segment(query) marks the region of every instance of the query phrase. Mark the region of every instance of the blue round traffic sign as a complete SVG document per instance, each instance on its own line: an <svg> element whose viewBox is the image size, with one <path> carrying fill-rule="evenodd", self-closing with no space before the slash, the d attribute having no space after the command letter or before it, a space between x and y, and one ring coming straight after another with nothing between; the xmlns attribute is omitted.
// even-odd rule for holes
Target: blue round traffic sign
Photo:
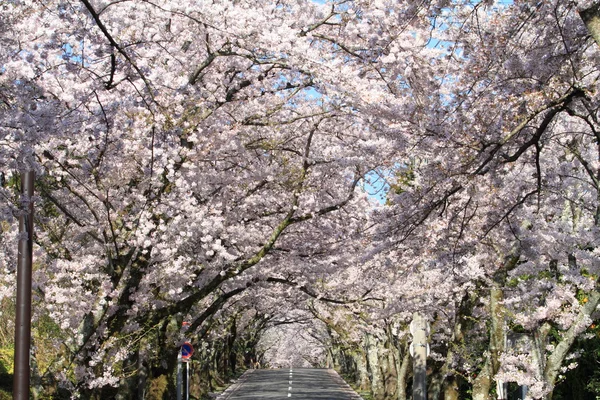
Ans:
<svg viewBox="0 0 600 400"><path fill-rule="evenodd" d="M181 347L181 353L182 359L187 359L191 358L194 352L194 350L192 344L188 342L185 342Z"/></svg>

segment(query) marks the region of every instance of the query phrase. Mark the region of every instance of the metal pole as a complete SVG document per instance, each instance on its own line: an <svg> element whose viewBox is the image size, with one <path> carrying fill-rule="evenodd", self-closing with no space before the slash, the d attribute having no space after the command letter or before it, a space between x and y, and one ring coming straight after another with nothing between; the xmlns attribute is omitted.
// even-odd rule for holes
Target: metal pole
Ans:
<svg viewBox="0 0 600 400"><path fill-rule="evenodd" d="M186 400L189 400L190 390L190 368L189 364L191 363L191 359L186 361Z"/></svg>
<svg viewBox="0 0 600 400"><path fill-rule="evenodd" d="M426 400L427 398L426 366L427 350L427 322L422 316L417 313L414 313L413 320L410 325L410 330L413 337L412 349L413 361L413 400Z"/></svg>
<svg viewBox="0 0 600 400"><path fill-rule="evenodd" d="M508 398L508 387L507 383L501 381L497 381L496 389L497 395L497 400L507 400Z"/></svg>
<svg viewBox="0 0 600 400"><path fill-rule="evenodd" d="M519 387L519 399L521 400L525 400L528 392L528 387L527 385L523 385Z"/></svg>
<svg viewBox="0 0 600 400"><path fill-rule="evenodd" d="M29 400L30 394L30 362L31 328L32 266L33 218L34 172L31 170L21 173L21 214L19 218L19 232L17 278L16 314L15 329L15 344L14 363L13 400Z"/></svg>
<svg viewBox="0 0 600 400"><path fill-rule="evenodd" d="M177 376L176 380L177 392L177 400L182 400L182 353L181 348L178 353L177 362Z"/></svg>

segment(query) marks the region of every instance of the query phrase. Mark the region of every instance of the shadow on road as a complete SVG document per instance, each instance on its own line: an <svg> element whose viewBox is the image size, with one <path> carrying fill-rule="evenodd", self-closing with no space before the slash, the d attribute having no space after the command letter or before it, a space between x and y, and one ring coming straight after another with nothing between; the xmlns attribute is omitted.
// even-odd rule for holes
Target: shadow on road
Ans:
<svg viewBox="0 0 600 400"><path fill-rule="evenodd" d="M357 394L347 387L334 371L325 369L296 369L255 370L250 373L243 382L227 397L222 400L278 399L311 400L355 400L360 398Z"/></svg>

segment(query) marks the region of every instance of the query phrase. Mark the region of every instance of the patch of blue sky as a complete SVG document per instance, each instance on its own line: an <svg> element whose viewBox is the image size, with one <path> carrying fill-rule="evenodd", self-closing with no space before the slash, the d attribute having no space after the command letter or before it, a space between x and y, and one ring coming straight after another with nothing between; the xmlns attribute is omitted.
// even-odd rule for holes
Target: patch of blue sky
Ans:
<svg viewBox="0 0 600 400"><path fill-rule="evenodd" d="M277 90L276 96L277 95L283 98L287 97L288 93L287 94L285 90L281 90L281 88L285 88L291 90L295 90L296 85L303 83L298 79L290 79L290 77L282 73L277 80L276 83L277 88L272 88ZM301 89L299 93L308 99L319 100L323 100L324 96L313 86L306 86Z"/></svg>
<svg viewBox="0 0 600 400"><path fill-rule="evenodd" d="M318 91L315 87L311 86L309 87L308 87L303 90L304 94L307 98L314 99L323 99L323 94Z"/></svg>
<svg viewBox="0 0 600 400"><path fill-rule="evenodd" d="M63 60L70 61L74 63L81 64L83 60L83 58L81 54L77 54L75 53L73 47L69 44L67 43L62 46L63 51L62 58ZM85 63L83 64L87 66L89 65L89 58L87 58ZM83 41L79 44L83 47Z"/></svg>
<svg viewBox="0 0 600 400"><path fill-rule="evenodd" d="M396 173L394 168L378 168L368 172L360 183L361 187L367 194L369 198L380 205L384 205L386 203L391 186L394 182Z"/></svg>
<svg viewBox="0 0 600 400"><path fill-rule="evenodd" d="M462 25L463 21L456 20L452 13L452 8L450 7L443 10L437 17L431 18L432 29L442 32L447 31L452 24ZM514 4L514 0L497 0L489 7L485 8L486 12L491 13L495 13L503 11ZM427 47L434 47L448 49L452 49L454 42L432 37ZM477 0L471 2L470 6L474 9L480 5L481 1Z"/></svg>
<svg viewBox="0 0 600 400"><path fill-rule="evenodd" d="M74 55L73 48L69 43L62 45L63 53L62 57L65 59L70 59L78 57L79 56Z"/></svg>
<svg viewBox="0 0 600 400"><path fill-rule="evenodd" d="M502 8L508 7L514 4L514 1L512 0L499 0L495 1L495 7Z"/></svg>

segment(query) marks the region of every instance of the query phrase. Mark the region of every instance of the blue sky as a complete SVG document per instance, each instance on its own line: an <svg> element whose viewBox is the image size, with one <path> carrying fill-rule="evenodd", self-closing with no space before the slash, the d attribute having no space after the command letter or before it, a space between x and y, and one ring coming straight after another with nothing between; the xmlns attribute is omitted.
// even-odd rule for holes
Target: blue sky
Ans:
<svg viewBox="0 0 600 400"><path fill-rule="evenodd" d="M363 182L363 187L366 192L370 198L374 200L380 204L384 204L387 198L387 194L390 190L390 186L387 179L391 176L391 171L387 170L388 171L371 171L367 173Z"/></svg>

